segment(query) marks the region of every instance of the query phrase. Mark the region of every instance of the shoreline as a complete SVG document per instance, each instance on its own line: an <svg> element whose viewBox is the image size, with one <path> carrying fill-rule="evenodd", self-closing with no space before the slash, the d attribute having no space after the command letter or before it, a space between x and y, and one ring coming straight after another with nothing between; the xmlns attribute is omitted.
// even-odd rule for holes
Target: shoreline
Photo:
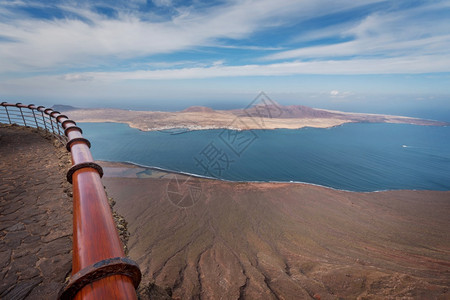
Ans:
<svg viewBox="0 0 450 300"><path fill-rule="evenodd" d="M299 127L285 128L287 127L267 128L242 128L227 126L184 126L170 126L164 127L150 128L144 129L133 125L133 123L116 121L102 120L84 120L82 121L78 121L78 123L106 123L125 124L130 128L138 130L142 132L157 132L168 133L172 135L182 134L197 131L220 130L240 131L255 130L296 130L312 128L313 129L330 129L335 128L349 124L394 124L401 125L424 126L449 127L450 125L435 125L427 124L425 125L410 123L378 122L361 122L353 121L343 122L339 124L322 127L312 126L306 125ZM177 130L181 130L178 133Z"/></svg>
<svg viewBox="0 0 450 300"><path fill-rule="evenodd" d="M229 130L236 131L259 130L278 130L282 129L291 130L295 130L307 128L328 129L338 127L347 124L367 123L378 124L382 124L387 122L363 122L347 121L339 122L335 124L325 125L316 125L316 126L308 124L299 125L297 126L293 125L290 127L264 127L258 126L243 128L239 127L227 126L200 126L196 125L190 126L189 125L183 126L179 126L175 125L171 126L167 126L146 128L134 124L134 123L127 121L104 120L98 119L87 119L80 121L77 123L109 123L124 124L128 125L131 129L136 129L143 132L150 132L159 131L161 132L175 130L185 130L179 133L173 133L178 134L194 131L213 130ZM436 125L420 125L412 123L389 123L392 124L402 124L422 126L438 126ZM441 125L445 127L447 125Z"/></svg>
<svg viewBox="0 0 450 300"><path fill-rule="evenodd" d="M410 191L415 192L419 191L440 192L449 192L450 190L441 190L419 189L391 189L368 191L358 191L342 189L332 187L314 183L299 181L241 181L210 177L202 175L187 172L171 170L159 167L145 165L128 161L120 162L116 161L100 160L96 160L96 163L98 163L104 168L124 168L128 169L137 168L141 168L149 170L156 171L163 173L178 175L206 180L210 180L222 182L233 183L245 183L268 184L266 183L275 184L281 184L300 185L313 186L328 189L334 191L338 191L354 193L361 193L366 194L387 192L404 191ZM105 177L114 178L123 178L127 176L113 176L105 170ZM133 178L140 179L146 179L137 177L137 176ZM106 166L109 164L114 166Z"/></svg>

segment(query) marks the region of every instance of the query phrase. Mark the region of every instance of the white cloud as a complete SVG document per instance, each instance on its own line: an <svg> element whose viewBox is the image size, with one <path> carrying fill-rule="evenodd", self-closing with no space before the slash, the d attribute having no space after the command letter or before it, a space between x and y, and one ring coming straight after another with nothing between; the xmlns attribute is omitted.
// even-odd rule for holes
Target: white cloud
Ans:
<svg viewBox="0 0 450 300"><path fill-rule="evenodd" d="M169 69L145 71L115 72L93 72L81 73L97 80L104 81L131 80L159 80L182 79L191 79L225 77L268 76L283 76L305 74L333 74L343 75L366 74L417 74L422 73L445 72L450 69L450 54L437 56L424 56L397 58L369 59L339 60L314 61L304 62L301 61L278 63L262 65L227 66L220 63L205 67L191 67L175 69Z"/></svg>
<svg viewBox="0 0 450 300"><path fill-rule="evenodd" d="M224 65L225 61L223 60L218 60L213 62L213 66L220 66Z"/></svg>
<svg viewBox="0 0 450 300"><path fill-rule="evenodd" d="M354 96L354 93L349 91L345 91L333 90L329 92L329 94L331 97L332 98L338 98L342 99L343 98L347 98L351 96Z"/></svg>
<svg viewBox="0 0 450 300"><path fill-rule="evenodd" d="M339 95L339 91L337 90L332 90L330 93L331 96L338 96Z"/></svg>
<svg viewBox="0 0 450 300"><path fill-rule="evenodd" d="M170 6L172 5L172 1L170 0L152 0L153 3L157 6Z"/></svg>
<svg viewBox="0 0 450 300"><path fill-rule="evenodd" d="M337 42L333 44L306 47L278 52L264 58L267 60L306 59L314 59L325 60L342 57L350 60L354 57L400 57L434 55L446 55L450 46L450 29L447 18L431 18L425 14L432 12L436 13L449 6L448 2L439 2L408 10L385 13L377 13L370 15L360 22L355 24L343 24L336 28L327 28L307 33L304 37L300 36L296 40L312 40L320 38L354 38L345 42Z"/></svg>
<svg viewBox="0 0 450 300"><path fill-rule="evenodd" d="M312 15L318 15L335 12L368 3L382 1L378 0L353 1L343 0L330 2L323 0L284 0L276 1L266 0L248 1L231 2L220 6L198 11L188 7L183 9L169 20L153 22L140 18L141 14L126 10L119 11L118 19L111 19L96 13L88 7L68 3L60 5L61 9L77 14L84 20L66 18L53 20L15 18L6 18L0 21L0 32L6 37L18 41L13 43L2 42L0 49L0 68L3 72L14 71L35 71L58 70L71 67L92 67L111 64L115 60L140 57L163 53L171 53L204 45L215 44L218 39L242 39L256 31L294 20L308 19ZM11 14L6 5L1 8ZM327 10L322 9L327 5Z"/></svg>
<svg viewBox="0 0 450 300"><path fill-rule="evenodd" d="M67 81L90 81L94 79L94 78L95 77L84 74L66 74L60 77L60 78Z"/></svg>

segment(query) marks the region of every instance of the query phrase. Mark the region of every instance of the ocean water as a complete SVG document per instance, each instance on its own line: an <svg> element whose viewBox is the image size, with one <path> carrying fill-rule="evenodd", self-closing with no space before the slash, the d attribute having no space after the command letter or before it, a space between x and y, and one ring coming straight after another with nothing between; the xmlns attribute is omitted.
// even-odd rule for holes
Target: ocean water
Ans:
<svg viewBox="0 0 450 300"><path fill-rule="evenodd" d="M177 134L172 131L162 132L143 132L118 123L80 123L85 137L92 142L91 150L95 159L100 160L131 162L138 164L235 181L262 181L305 182L340 189L354 191L371 191L405 189L432 190L450 190L450 127L421 126L401 124L370 124L366 123L352 124L326 129L307 128L295 130L280 129L276 130L233 131L229 130L213 130L193 131Z"/></svg>

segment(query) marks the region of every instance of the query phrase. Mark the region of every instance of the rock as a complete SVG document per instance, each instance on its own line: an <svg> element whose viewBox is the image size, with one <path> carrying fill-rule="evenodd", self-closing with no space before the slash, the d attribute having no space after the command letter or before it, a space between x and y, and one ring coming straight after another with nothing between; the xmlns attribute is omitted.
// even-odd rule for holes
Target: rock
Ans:
<svg viewBox="0 0 450 300"><path fill-rule="evenodd" d="M31 290L42 282L42 280L36 279L32 280L19 282L12 290L10 290L5 296L1 297L6 300L21 300L25 298L31 291Z"/></svg>
<svg viewBox="0 0 450 300"><path fill-rule="evenodd" d="M18 223L14 225L6 229L6 230L10 232L24 230L25 228L24 224L20 223Z"/></svg>

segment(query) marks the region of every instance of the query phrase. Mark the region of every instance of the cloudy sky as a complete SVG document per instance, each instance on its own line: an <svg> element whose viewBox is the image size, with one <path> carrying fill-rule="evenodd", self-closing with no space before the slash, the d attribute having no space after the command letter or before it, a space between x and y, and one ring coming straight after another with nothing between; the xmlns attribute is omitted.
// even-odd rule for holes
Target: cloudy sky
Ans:
<svg viewBox="0 0 450 300"><path fill-rule="evenodd" d="M207 104L218 107L233 106L248 103L262 90L277 101L287 104L305 104L318 107L367 109L380 110L384 104L397 109L416 106L443 105L450 102L450 1L428 0L401 0L391 1L369 0L298 0L214 1L139 0L127 1L105 0L101 1L75 0L16 1L0 0L0 96L3 100L51 104L56 103L75 103L86 106L109 106L162 108L176 105Z"/></svg>

